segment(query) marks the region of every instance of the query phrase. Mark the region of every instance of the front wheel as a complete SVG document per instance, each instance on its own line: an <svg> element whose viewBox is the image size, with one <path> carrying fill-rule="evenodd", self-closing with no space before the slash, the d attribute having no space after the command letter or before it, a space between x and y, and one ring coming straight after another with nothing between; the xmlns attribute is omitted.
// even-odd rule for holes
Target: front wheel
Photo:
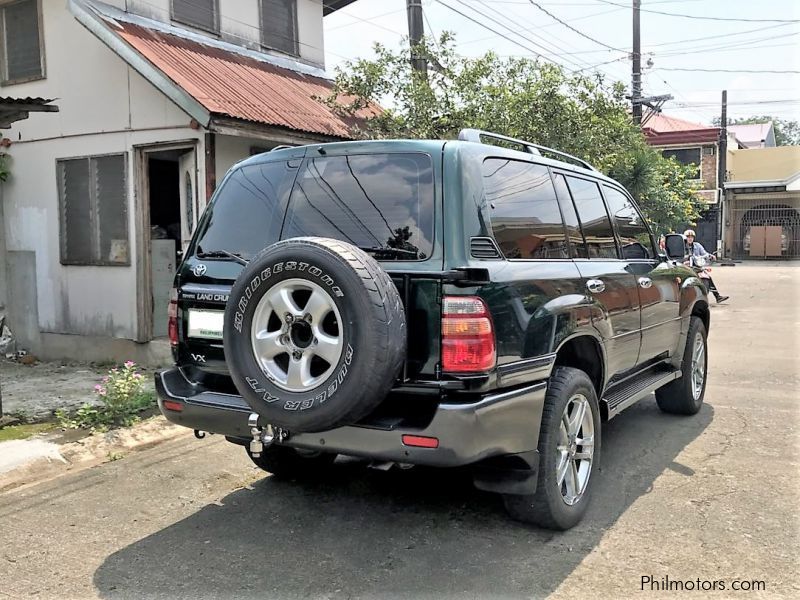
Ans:
<svg viewBox="0 0 800 600"><path fill-rule="evenodd" d="M250 452L249 448L245 448L248 455L255 465L281 479L294 479L319 477L328 473L336 458L336 454L306 451L301 451L285 446L273 445L265 448L259 457L254 457Z"/></svg>
<svg viewBox="0 0 800 600"><path fill-rule="evenodd" d="M561 530L569 529L579 522L587 509L592 487L592 474L600 456L600 419L596 391L587 374L580 370L568 367L558 367L551 376L544 404L538 448L540 456L537 490L535 495L505 495L504 500L507 511L515 519L550 529Z"/></svg>
<svg viewBox="0 0 800 600"><path fill-rule="evenodd" d="M697 413L702 406L706 385L707 361L707 333L703 321L698 317L692 315L687 336L687 341L682 362L682 376L659 389L655 393L658 406L664 412L674 414L692 415Z"/></svg>

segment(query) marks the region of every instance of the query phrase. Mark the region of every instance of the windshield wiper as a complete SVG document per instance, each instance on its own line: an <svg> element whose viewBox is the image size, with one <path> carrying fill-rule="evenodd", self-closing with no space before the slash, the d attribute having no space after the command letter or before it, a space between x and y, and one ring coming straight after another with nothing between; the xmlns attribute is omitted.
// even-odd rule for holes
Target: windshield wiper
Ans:
<svg viewBox="0 0 800 600"><path fill-rule="evenodd" d="M415 259L424 258L418 250L409 250L400 248L376 246L372 247L363 246L359 246L359 249L367 252L394 257L403 256L409 256Z"/></svg>
<svg viewBox="0 0 800 600"><path fill-rule="evenodd" d="M226 257L235 261L244 266L248 266L248 261L243 258L240 254L231 252L224 250L216 250L205 252L198 248L196 255L199 258L222 258Z"/></svg>

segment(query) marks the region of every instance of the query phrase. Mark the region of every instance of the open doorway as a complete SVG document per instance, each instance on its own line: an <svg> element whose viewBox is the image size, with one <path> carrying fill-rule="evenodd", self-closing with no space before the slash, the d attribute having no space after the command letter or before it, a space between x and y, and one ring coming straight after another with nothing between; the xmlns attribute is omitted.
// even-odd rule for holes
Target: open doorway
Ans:
<svg viewBox="0 0 800 600"><path fill-rule="evenodd" d="M196 192L197 172L195 148L194 144L148 147L139 149L138 216L140 249L138 265L139 309L139 342L167 336L168 306L176 269L189 243L197 221L197 196Z"/></svg>

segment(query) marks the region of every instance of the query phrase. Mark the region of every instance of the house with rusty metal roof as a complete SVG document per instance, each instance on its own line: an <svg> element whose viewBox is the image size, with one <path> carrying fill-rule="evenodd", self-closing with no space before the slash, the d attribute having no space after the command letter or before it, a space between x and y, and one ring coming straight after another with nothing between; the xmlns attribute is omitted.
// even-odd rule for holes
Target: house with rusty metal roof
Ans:
<svg viewBox="0 0 800 600"><path fill-rule="evenodd" d="M354 0L17 0L0 4L4 34L0 40L0 96L55 99L61 111L48 115L32 114L0 131L11 174L3 185L5 212L0 235L6 242L9 320L20 345L44 358L72 357L88 360L132 359L146 364L168 360L167 309L175 268L205 207L229 166L253 154L279 146L350 139L354 123L338 115L320 100L331 95L332 84L324 69L323 18Z"/></svg>
<svg viewBox="0 0 800 600"><path fill-rule="evenodd" d="M720 150L721 128L693 122L659 113L652 116L642 128L648 143L659 150L662 154L694 169L699 194L705 203L700 212L700 218L694 228L697 232L698 239L706 248L717 249L721 244L722 227L721 223L723 195L721 181L725 178L720 176ZM727 156L730 157L730 151L741 146L735 136L729 130L727 140Z"/></svg>

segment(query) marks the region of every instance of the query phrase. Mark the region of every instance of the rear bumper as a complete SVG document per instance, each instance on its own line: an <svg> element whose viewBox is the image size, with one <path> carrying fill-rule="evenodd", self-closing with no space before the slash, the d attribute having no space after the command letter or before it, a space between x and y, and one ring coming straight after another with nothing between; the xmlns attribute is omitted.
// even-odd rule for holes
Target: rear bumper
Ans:
<svg viewBox="0 0 800 600"><path fill-rule="evenodd" d="M487 395L467 403L441 402L429 426L422 428L381 428L353 425L318 433L291 434L282 444L292 447L338 453L381 460L446 467L466 465L493 457L526 453L536 450L546 387L545 381L501 393ZM246 439L251 437L247 421L252 410L240 396L221 394L205 390L187 381L177 368L157 373L155 377L160 410L169 421L186 427ZM401 438L405 434L430 437L440 440L437 448L423 448L404 445ZM164 406L164 400L180 405L181 410L170 410Z"/></svg>

